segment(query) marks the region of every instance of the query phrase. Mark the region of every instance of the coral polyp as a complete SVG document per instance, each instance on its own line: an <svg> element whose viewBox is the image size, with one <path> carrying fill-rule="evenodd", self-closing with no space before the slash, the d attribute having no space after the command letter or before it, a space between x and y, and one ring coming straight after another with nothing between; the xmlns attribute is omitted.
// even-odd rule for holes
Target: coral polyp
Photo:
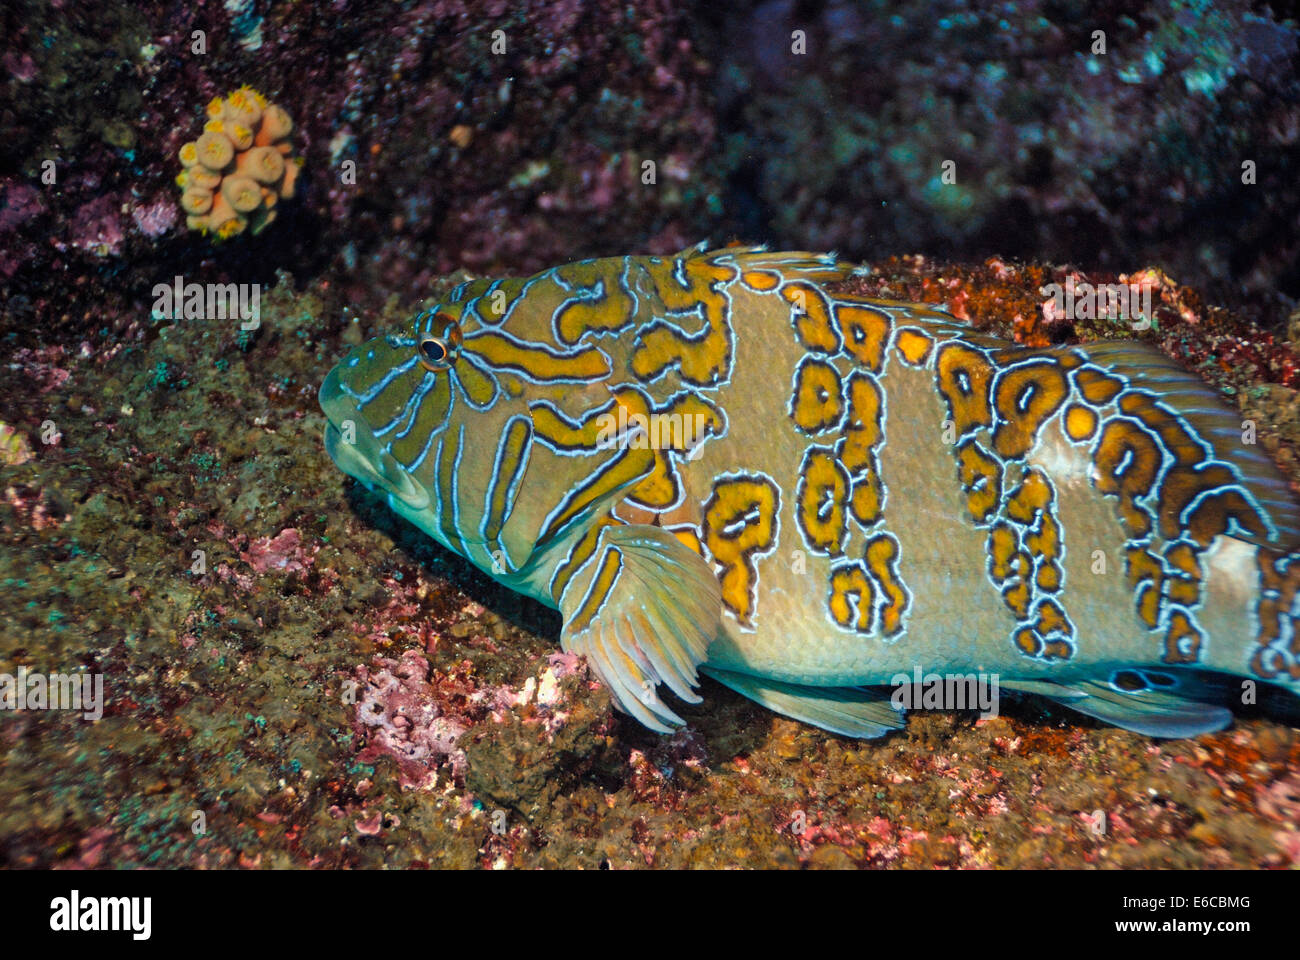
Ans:
<svg viewBox="0 0 1300 960"><path fill-rule="evenodd" d="M248 177L238 176L231 176L224 179L222 183L222 196L237 213L246 214L250 213L258 208L262 201L260 190L257 184Z"/></svg>
<svg viewBox="0 0 1300 960"><path fill-rule="evenodd" d="M271 146L259 146L241 154L238 159L237 168L240 174L251 178L261 184L269 186L279 182L284 173L285 163L283 156Z"/></svg>
<svg viewBox="0 0 1300 960"><path fill-rule="evenodd" d="M221 131L208 131L201 136L196 144L196 151L197 161L209 170L219 171L226 167L234 157L235 145Z"/></svg>
<svg viewBox="0 0 1300 960"><path fill-rule="evenodd" d="M257 235L275 219L277 201L293 197L303 158L293 156L290 139L294 124L286 111L249 86L241 87L224 98L215 98L207 104L204 131L196 140L185 143L177 154L184 169L177 178L188 227L224 240L248 230Z"/></svg>

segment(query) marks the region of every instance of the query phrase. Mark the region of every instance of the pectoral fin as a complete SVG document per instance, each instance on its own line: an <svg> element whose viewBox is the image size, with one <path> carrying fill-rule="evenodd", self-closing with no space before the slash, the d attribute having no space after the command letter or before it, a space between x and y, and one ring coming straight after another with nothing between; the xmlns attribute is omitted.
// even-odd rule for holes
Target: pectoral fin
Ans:
<svg viewBox="0 0 1300 960"><path fill-rule="evenodd" d="M656 688L661 682L688 703L701 701L693 689L698 683L697 668L720 629L721 599L718 581L704 560L663 529L646 525L606 526L591 560L569 583L558 603L565 622L560 638L565 651L586 656L590 666L609 689L616 705L652 729L666 734L684 721L660 700Z"/></svg>

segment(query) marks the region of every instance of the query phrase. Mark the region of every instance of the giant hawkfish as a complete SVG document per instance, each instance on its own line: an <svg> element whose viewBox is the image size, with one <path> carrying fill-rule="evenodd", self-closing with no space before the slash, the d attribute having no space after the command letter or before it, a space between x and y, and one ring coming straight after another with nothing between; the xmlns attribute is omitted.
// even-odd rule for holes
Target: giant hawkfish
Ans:
<svg viewBox="0 0 1300 960"><path fill-rule="evenodd" d="M527 277L468 281L396 330L357 346L329 372L320 389L328 452L340 468L383 496L392 510L499 582L562 612L562 648L584 656L619 708L661 733L683 723L662 692L696 703L700 671L776 712L852 737L874 737L904 724L887 688L901 674L997 676L1006 690L1049 697L1076 711L1152 736L1190 736L1224 727L1233 715L1226 707L1258 682L1300 694L1300 505L1274 464L1244 437L1240 420L1207 385L1149 346L1128 341L1030 350L976 332L935 307L834 293L856 268L833 255L698 246L677 255L586 259Z"/></svg>

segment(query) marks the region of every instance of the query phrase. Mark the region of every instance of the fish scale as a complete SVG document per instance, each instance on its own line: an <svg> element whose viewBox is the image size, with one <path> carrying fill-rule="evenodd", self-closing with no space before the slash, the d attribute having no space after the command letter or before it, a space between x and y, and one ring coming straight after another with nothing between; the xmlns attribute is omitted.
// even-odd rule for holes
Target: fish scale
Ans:
<svg viewBox="0 0 1300 960"><path fill-rule="evenodd" d="M354 348L321 384L327 449L341 469L383 494L393 510L501 582L562 611L564 649L585 655L620 707L654 730L667 731L682 721L660 696L663 687L692 702L700 670L772 709L850 736L876 736L902 724L883 687L914 671L995 675L1005 688L1048 696L1080 712L1156 736L1186 736L1229 723L1227 676L1300 690L1300 506L1273 463L1241 439L1239 420L1208 387L1147 346L1132 343L1031 350L979 334L932 306L852 297L833 291L856 267L832 255L698 246L671 257L616 257L568 264L528 277L467 282L400 329Z"/></svg>

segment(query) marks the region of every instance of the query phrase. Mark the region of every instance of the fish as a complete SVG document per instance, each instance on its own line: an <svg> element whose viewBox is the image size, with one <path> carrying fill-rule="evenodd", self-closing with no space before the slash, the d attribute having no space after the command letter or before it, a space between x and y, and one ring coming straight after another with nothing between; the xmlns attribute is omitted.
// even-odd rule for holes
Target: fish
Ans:
<svg viewBox="0 0 1300 960"><path fill-rule="evenodd" d="M773 711L849 738L880 737L906 724L897 694L903 676L991 676L1012 694L1044 697L1081 714L1153 737L1189 737L1223 728L1262 689L1300 695L1300 506L1288 482L1215 390L1147 343L1117 342L1029 349L979 332L935 306L837 293L861 267L832 254L699 244L675 255L586 259L523 277L468 280L394 330L353 347L321 382L326 450L335 463L435 541L506 586L562 613L561 647L584 657L619 709L660 734L684 724L665 697L698 704L704 674Z"/></svg>

